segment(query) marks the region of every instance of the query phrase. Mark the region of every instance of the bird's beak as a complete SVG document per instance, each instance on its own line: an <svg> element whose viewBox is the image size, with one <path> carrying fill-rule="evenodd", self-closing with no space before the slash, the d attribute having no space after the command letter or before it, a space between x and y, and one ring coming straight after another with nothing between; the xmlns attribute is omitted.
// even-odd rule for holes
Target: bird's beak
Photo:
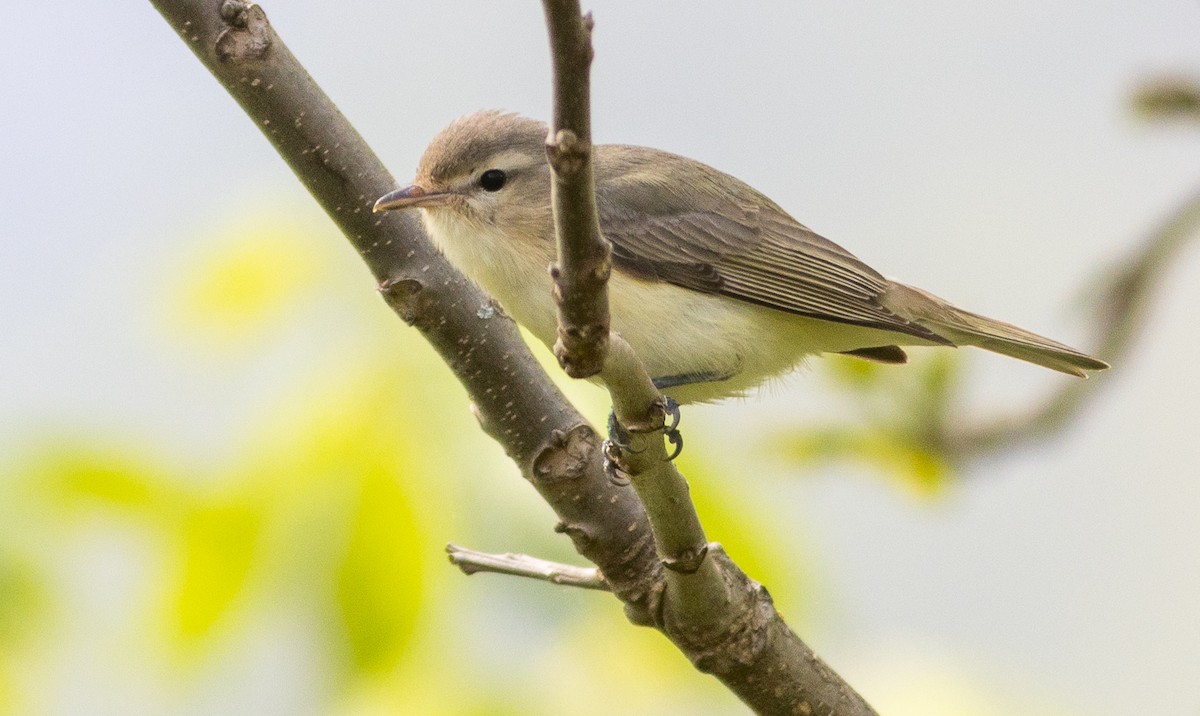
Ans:
<svg viewBox="0 0 1200 716"><path fill-rule="evenodd" d="M379 198L372 207L375 213L387 211L444 206L450 203L455 195L449 192L431 192L416 184L390 192Z"/></svg>

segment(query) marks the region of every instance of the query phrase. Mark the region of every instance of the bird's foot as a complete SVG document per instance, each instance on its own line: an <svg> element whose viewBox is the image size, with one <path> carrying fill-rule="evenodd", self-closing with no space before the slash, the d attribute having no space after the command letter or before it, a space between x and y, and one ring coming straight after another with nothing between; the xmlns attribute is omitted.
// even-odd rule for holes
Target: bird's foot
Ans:
<svg viewBox="0 0 1200 716"><path fill-rule="evenodd" d="M612 484L623 485L628 484L628 478L621 465L625 451L633 451L631 433L617 419L614 411L610 411L608 422L608 438L603 443L604 467L605 472ZM669 444L674 447L667 457L668 462L676 459L683 449L683 439L678 427L681 420L680 404L672 398L664 396L655 406L663 415L661 427L654 429L662 431Z"/></svg>

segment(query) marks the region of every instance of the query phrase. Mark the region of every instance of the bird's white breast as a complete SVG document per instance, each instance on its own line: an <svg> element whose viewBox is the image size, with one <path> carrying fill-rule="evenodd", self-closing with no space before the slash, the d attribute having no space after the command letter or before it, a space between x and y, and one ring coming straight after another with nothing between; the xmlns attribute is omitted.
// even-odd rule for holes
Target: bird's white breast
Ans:
<svg viewBox="0 0 1200 716"><path fill-rule="evenodd" d="M425 226L432 240L449 260L501 304L507 312L544 342L552 344L556 335L556 311L550 291L551 281L548 270L551 259L534 246L523 246L490 225L471 221L450 210L422 211Z"/></svg>

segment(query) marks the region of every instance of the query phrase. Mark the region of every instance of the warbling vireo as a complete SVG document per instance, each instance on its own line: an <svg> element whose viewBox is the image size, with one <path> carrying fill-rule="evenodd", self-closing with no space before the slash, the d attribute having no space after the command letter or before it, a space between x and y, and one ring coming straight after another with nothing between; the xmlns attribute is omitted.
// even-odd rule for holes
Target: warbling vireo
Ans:
<svg viewBox="0 0 1200 716"><path fill-rule="evenodd" d="M614 268L610 281L611 326L632 346L661 389L680 403L707 401L741 394L771 377L786 373L809 354L840 353L887 363L905 363L904 345L973 345L1073 375L1108 368L1105 362L1023 329L956 308L929 293L885 278L847 251L803 226L768 198L741 181L690 159L651 148L598 144L593 153L597 205L602 234L612 243ZM547 267L556 260L545 123L511 114L487 110L457 119L436 136L421 158L414 184L379 198L374 210L420 209L427 232L444 254L544 343L552 345L556 337L556 310Z"/></svg>

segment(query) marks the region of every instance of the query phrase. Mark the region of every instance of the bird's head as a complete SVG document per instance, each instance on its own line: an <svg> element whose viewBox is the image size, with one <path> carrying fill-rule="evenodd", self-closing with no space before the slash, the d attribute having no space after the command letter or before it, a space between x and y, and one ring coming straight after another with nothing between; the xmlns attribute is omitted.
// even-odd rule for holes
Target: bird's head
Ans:
<svg viewBox="0 0 1200 716"><path fill-rule="evenodd" d="M498 229L505 233L534 231L540 234L550 225L550 175L545 152L546 125L533 119L496 111L482 111L457 119L438 134L423 153L413 185L386 194L375 203L374 211L423 209L429 226L431 219L471 223L482 229Z"/></svg>

